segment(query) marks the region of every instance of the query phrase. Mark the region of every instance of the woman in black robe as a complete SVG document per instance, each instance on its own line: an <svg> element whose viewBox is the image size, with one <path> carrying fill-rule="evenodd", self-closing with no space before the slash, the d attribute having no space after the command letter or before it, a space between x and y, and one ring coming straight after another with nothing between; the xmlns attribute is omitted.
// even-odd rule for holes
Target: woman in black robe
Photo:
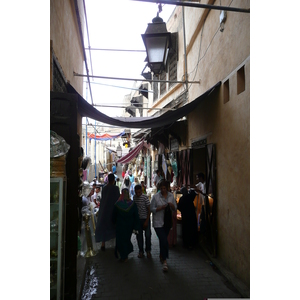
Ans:
<svg viewBox="0 0 300 300"><path fill-rule="evenodd" d="M181 190L182 196L179 200L178 206L178 210L180 210L182 218L182 234L183 246L188 248L191 249L197 245L198 239L197 219L194 204L194 199L196 194L194 190L190 190L190 193L184 186Z"/></svg>

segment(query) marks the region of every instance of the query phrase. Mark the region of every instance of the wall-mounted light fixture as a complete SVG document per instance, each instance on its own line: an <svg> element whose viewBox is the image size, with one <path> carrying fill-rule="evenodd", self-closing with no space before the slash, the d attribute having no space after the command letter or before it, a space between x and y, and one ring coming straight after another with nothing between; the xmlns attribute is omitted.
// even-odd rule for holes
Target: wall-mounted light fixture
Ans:
<svg viewBox="0 0 300 300"><path fill-rule="evenodd" d="M120 145L120 141L116 149L117 155L119 158L122 157L122 149Z"/></svg>
<svg viewBox="0 0 300 300"><path fill-rule="evenodd" d="M165 68L166 63L170 44L171 40L171 33L167 31L166 24L163 19L159 17L159 11L156 17L152 19L152 23L148 23L148 26L144 34L141 35L146 49L147 56L146 60L151 71L156 75L160 74Z"/></svg>

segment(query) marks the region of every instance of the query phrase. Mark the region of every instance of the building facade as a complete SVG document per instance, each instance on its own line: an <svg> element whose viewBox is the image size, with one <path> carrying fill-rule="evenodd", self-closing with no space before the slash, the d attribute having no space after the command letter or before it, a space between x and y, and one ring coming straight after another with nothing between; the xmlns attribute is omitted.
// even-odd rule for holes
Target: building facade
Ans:
<svg viewBox="0 0 300 300"><path fill-rule="evenodd" d="M216 240L214 253L225 267L250 286L250 14L246 13L204 9L177 6L167 23L168 32L177 34L177 43L172 45L177 52L176 80L198 81L200 83L172 84L158 83L156 87L157 93L157 99L153 99L152 107L179 107L194 100L220 81L220 86L200 103L197 108L186 116L186 121L182 122L175 131L179 136L178 151L188 150L190 167L186 172L190 174L189 178L183 182L187 185L195 183L195 175L201 171L209 175L207 170L208 146L212 145L214 166L212 170L215 190L214 195L214 235ZM222 6L230 6L240 8L250 8L250 1L229 1L222 1ZM174 70L173 62L169 60L166 70L160 77L169 80L175 76L170 70ZM178 139L169 132L169 145L165 145L171 150L171 141ZM215 1L208 0L200 3L214 5Z"/></svg>
<svg viewBox="0 0 300 300"><path fill-rule="evenodd" d="M61 267L63 271L62 277L62 282L63 288L61 297L65 299L76 299L78 294L76 282L77 282L77 261L78 233L80 230L80 224L79 213L81 209L81 200L78 195L79 179L79 169L81 165L82 155L80 148L81 143L82 121L77 105L78 95L82 95L83 91L83 82L82 78L74 77L73 71L81 73L84 71L84 47L83 43L84 15L83 2L75 0L51 0L50 5L50 130L55 132L60 136L70 145L70 149L66 156L65 163L65 167L66 197L63 204L65 213L63 217L65 225L63 229L65 233L63 243L64 261L61 261Z"/></svg>

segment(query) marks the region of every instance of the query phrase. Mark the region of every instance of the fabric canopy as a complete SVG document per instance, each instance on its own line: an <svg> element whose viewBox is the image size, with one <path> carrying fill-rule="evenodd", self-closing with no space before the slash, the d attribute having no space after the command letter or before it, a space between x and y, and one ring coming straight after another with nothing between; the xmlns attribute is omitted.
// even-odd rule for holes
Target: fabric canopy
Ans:
<svg viewBox="0 0 300 300"><path fill-rule="evenodd" d="M106 115L102 113L95 108L90 104L83 98L78 94L78 110L82 117L88 117L94 120L108 124L128 128L155 128L167 125L172 123L185 116L195 109L200 102L201 102L208 96L218 87L221 85L221 81L215 85L193 101L173 111L169 111L159 116L149 117L133 117L113 118ZM69 86L69 90L75 89Z"/></svg>
<svg viewBox="0 0 300 300"><path fill-rule="evenodd" d="M96 135L95 137L95 134L88 133L88 138L91 139L100 140L105 141L117 138L121 136L126 132L124 130L122 133L115 135L111 135L106 133L102 135Z"/></svg>
<svg viewBox="0 0 300 300"><path fill-rule="evenodd" d="M134 149L127 154L119 159L117 162L118 163L127 163L129 162L137 156L142 148L145 146L147 148L148 148L148 144L143 139Z"/></svg>

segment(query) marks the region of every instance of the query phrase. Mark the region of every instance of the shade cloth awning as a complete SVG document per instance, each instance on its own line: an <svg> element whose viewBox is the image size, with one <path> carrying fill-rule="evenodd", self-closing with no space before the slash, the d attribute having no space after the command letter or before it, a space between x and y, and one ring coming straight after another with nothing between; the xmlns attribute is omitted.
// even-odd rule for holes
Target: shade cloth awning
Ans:
<svg viewBox="0 0 300 300"><path fill-rule="evenodd" d="M221 85L221 80L210 89L209 89L203 94L191 102L173 111L169 111L159 116L149 117L125 117L113 118L106 115L102 113L90 104L83 98L78 94L78 110L82 117L88 117L100 122L112 125L128 128L155 128L167 125L172 123L176 121L185 116L195 109L199 104L217 88ZM72 92L72 90L76 92L73 87L69 85L69 91Z"/></svg>
<svg viewBox="0 0 300 300"><path fill-rule="evenodd" d="M129 162L137 156L142 148L144 147L148 148L149 147L147 143L143 139L136 147L127 154L119 159L117 162L118 163L127 163Z"/></svg>

